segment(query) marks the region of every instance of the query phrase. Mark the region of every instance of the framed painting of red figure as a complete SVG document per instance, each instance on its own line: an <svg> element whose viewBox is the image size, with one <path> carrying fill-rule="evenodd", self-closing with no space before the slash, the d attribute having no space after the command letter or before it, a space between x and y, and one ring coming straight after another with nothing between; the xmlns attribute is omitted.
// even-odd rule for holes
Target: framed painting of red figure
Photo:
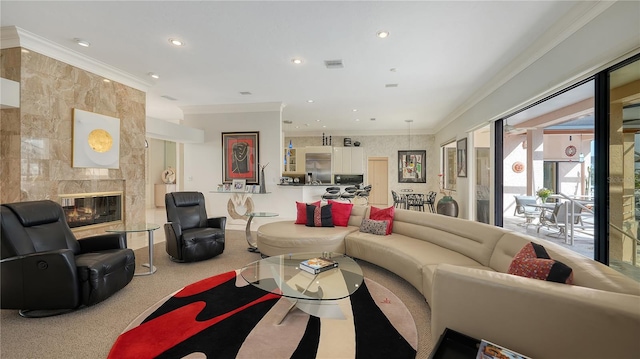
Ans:
<svg viewBox="0 0 640 359"><path fill-rule="evenodd" d="M258 180L259 132L234 132L232 133L222 132L222 145L223 183L229 183L235 180L245 180L247 184L257 184Z"/></svg>

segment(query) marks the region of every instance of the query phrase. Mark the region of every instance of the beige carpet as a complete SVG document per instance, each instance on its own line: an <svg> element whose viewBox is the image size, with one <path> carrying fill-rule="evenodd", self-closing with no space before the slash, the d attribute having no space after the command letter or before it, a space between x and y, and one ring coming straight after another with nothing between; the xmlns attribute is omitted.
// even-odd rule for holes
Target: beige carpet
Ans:
<svg viewBox="0 0 640 359"><path fill-rule="evenodd" d="M136 276L129 285L102 303L71 313L49 318L31 319L22 318L14 310L2 310L0 320L0 357L4 359L49 358L106 358L112 345L118 336L136 317L161 299L186 285L211 276L242 267L246 263L260 259L260 255L246 251L246 244L243 231L227 231L226 249L222 255L203 262L183 264L171 262L166 254L163 242L154 247L154 263L158 271L152 276ZM400 298L409 310L415 322L418 334L417 358L428 358L434 344L431 339L430 322L430 309L424 298L418 291L405 281L389 271L363 261L358 261L362 268L365 276L377 282L390 290ZM136 251L136 262L141 263L149 261L146 247ZM139 268L142 272L147 269Z"/></svg>

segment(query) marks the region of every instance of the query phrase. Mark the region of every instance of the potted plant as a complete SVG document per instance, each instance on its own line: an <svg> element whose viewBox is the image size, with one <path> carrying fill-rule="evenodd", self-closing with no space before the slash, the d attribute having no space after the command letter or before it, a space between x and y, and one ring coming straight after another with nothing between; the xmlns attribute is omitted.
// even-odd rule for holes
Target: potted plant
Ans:
<svg viewBox="0 0 640 359"><path fill-rule="evenodd" d="M543 187L536 192L537 196L541 199L542 203L546 203L547 199L553 192L549 189Z"/></svg>

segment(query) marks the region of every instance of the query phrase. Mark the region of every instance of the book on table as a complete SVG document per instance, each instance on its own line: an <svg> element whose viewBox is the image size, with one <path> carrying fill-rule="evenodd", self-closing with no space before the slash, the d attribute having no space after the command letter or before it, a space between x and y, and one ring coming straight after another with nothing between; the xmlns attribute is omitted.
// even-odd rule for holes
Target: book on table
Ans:
<svg viewBox="0 0 640 359"><path fill-rule="evenodd" d="M528 357L498 345L490 342L483 339L480 344L479 349L477 353L476 359L532 359Z"/></svg>
<svg viewBox="0 0 640 359"><path fill-rule="evenodd" d="M325 271L330 269L338 267L338 263L337 262L327 258L315 257L317 258L313 258L300 262L300 269L312 274L317 274Z"/></svg>

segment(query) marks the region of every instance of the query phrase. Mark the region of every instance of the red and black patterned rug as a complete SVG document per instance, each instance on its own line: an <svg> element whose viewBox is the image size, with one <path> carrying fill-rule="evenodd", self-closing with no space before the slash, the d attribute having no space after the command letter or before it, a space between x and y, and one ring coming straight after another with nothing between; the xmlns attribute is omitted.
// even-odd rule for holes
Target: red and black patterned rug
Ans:
<svg viewBox="0 0 640 359"><path fill-rule="evenodd" d="M288 310L290 303L287 299L272 294L268 294L244 281L237 271L231 271L196 282L170 295L143 313L118 337L109 354L109 359L137 358L305 358L415 358L417 345L417 331L412 317L405 305L390 291L376 282L366 279L363 284L351 297L341 300L339 304L347 319L331 319L315 317L296 309L287 315L281 324L277 323L283 312Z"/></svg>

